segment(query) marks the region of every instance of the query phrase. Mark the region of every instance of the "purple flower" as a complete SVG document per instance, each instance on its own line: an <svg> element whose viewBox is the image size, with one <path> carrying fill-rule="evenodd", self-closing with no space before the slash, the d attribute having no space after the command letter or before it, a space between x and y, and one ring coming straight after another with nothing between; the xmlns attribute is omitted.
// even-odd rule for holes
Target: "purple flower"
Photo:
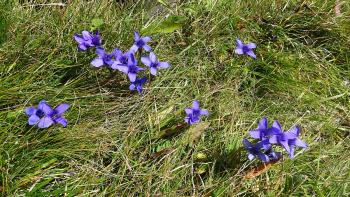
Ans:
<svg viewBox="0 0 350 197"><path fill-rule="evenodd" d="M256 55L254 54L253 49L257 48L255 43L244 44L241 40L237 38L236 40L237 44L237 46L235 50L235 53L241 55L243 54L248 55L253 58L256 59Z"/></svg>
<svg viewBox="0 0 350 197"><path fill-rule="evenodd" d="M113 53L114 53L115 59L115 60L111 66L111 68L115 70L120 70L121 72L120 66L122 66L127 67L128 65L128 59L130 55L130 52L129 51L124 53L120 50L119 49L115 49Z"/></svg>
<svg viewBox="0 0 350 197"><path fill-rule="evenodd" d="M264 162L269 162L270 160L268 155L260 151L265 150L266 150L267 145L269 149L271 149L271 145L269 144L268 140L261 141L255 144L253 144L246 139L244 139L243 142L244 147L247 149L248 153L248 159L251 160L257 157Z"/></svg>
<svg viewBox="0 0 350 197"><path fill-rule="evenodd" d="M151 48L148 44L147 46L147 42L151 41L151 38L147 36L145 37L140 37L139 33L138 32L134 32L134 43L132 47L130 48L130 52L135 53L136 53L138 49L142 48L146 51L151 51Z"/></svg>
<svg viewBox="0 0 350 197"><path fill-rule="evenodd" d="M165 69L171 66L170 65L168 62L159 62L156 56L152 51L149 56L150 57L141 57L141 59L142 63L151 68L150 69L151 74L155 76L157 72L158 69Z"/></svg>
<svg viewBox="0 0 350 197"><path fill-rule="evenodd" d="M122 72L128 75L129 78L131 82L135 82L137 75L137 73L143 70L145 70L144 69L137 66L137 61L133 53L130 53L128 59L127 65L117 65L116 68Z"/></svg>
<svg viewBox="0 0 350 197"><path fill-rule="evenodd" d="M291 158L295 157L294 156L294 152L295 146L301 147L303 148L307 148L307 144L303 141L298 138L298 137L300 133L300 128L299 126L295 126L292 128L287 132L283 132L282 128L279 122L275 121L272 126L269 130L269 135L271 135L272 136L268 139L271 144L275 144L280 145L286 150L290 157Z"/></svg>
<svg viewBox="0 0 350 197"><path fill-rule="evenodd" d="M112 65L114 61L113 62L114 53L106 53L104 49L99 47L99 48L96 49L96 54L97 52L98 57L95 58L91 63L92 66L96 67L100 67L104 65L112 66L110 65Z"/></svg>
<svg viewBox="0 0 350 197"><path fill-rule="evenodd" d="M78 49L84 51L91 47L96 46L96 47L101 45L101 43L99 31L96 31L96 35L87 31L82 31L82 35L76 34L75 33L74 38L78 44Z"/></svg>
<svg viewBox="0 0 350 197"><path fill-rule="evenodd" d="M142 90L142 86L147 80L147 78L145 77L141 78L136 79L134 82L132 82L129 88L130 90L134 90L136 89L139 93L140 94L141 94L143 89Z"/></svg>
<svg viewBox="0 0 350 197"><path fill-rule="evenodd" d="M185 122L191 125L200 121L200 117L204 115L207 116L209 115L208 110L204 110L200 109L198 101L193 101L192 108L186 108L185 111L187 115L186 119L185 117Z"/></svg>
<svg viewBox="0 0 350 197"><path fill-rule="evenodd" d="M252 138L260 140L264 140L267 139L268 131L268 121L266 117L263 118L259 121L258 128L249 132Z"/></svg>
<svg viewBox="0 0 350 197"><path fill-rule="evenodd" d="M63 103L59 105L54 109L52 109L50 105L47 104L45 100L43 100L39 102L37 110L35 107L30 107L25 109L25 113L29 116L28 123L29 125L33 125L38 124L36 125L40 128L47 128L51 126L53 124L60 124L65 127L67 126L67 120L63 117L63 113L69 108L69 104Z"/></svg>
<svg viewBox="0 0 350 197"><path fill-rule="evenodd" d="M266 151L265 151L264 155L265 153L270 159L271 160L277 160L282 157L282 154L279 152L274 152L272 148L272 145L271 148Z"/></svg>

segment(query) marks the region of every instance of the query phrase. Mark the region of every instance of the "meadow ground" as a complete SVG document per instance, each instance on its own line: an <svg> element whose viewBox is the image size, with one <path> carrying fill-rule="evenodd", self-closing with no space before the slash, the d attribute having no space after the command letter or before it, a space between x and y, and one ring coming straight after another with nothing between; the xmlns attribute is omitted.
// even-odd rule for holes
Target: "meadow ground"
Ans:
<svg viewBox="0 0 350 197"><path fill-rule="evenodd" d="M346 196L350 194L350 142L349 138L350 120L350 72L350 5L348 1L337 1L340 5L335 10L336 0L255 0L186 0L180 1L133 0L119 0L63 1L63 6L46 1L3 1L0 6L0 191L3 196L57 196L62 195L101 196L105 195L126 196L262 196ZM73 35L91 27L92 18L102 19L104 23L100 27L104 47L110 51L116 47L126 50L132 45L134 30L146 32L154 25L162 23L166 17L173 17L176 24L163 27L157 33L152 33L152 47L161 60L170 61L171 69L163 70L146 85L143 96L129 91L129 83L125 75L105 69L95 69L89 63L95 56L93 50L79 53ZM248 161L246 151L242 150L242 139L248 136L248 131L257 127L257 121L264 116L269 118L269 122L278 119L286 130L296 124L300 124L302 128L301 138L308 143L309 148L305 150L298 149L295 159L284 158L259 175L247 178L247 173L261 164L258 160ZM65 128L58 125L43 130L28 126L24 108L37 104L43 98L53 105L65 102L72 105L65 115L70 124ZM189 107L193 100L199 100L202 107L209 110L210 115L202 121L211 125L194 141L188 141L197 133L185 128L176 127L185 117L184 108ZM243 40L257 43L257 60L234 54L237 36ZM174 131L173 136L163 137Z"/></svg>

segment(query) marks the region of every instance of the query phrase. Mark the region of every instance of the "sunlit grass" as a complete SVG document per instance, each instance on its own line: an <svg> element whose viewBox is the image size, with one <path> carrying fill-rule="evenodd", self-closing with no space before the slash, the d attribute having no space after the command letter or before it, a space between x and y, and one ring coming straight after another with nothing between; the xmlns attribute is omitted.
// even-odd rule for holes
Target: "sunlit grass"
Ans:
<svg viewBox="0 0 350 197"><path fill-rule="evenodd" d="M69 1L66 6L48 5L35 5L26 1L0 6L0 169L0 190L4 196L25 194L58 195L69 194L135 196L192 196L210 195L215 196L249 195L344 196L349 195L349 138L350 114L349 87L350 43L349 6L344 0L341 17L334 14L334 1L313 0L302 3L287 1L233 1L229 0L173 1L166 6L156 1L102 1ZM108 52L117 47L125 51L132 45L134 30L140 30L169 15L186 16L187 20L183 28L172 33L151 35L153 39L152 46L160 60L171 62L172 68L161 71L146 85L142 96L129 91L129 80L119 72L112 76L107 69L93 69L89 63L96 55L92 52L78 52L72 35L85 29L89 29L93 18L101 18L105 23L101 29L102 39ZM260 163L247 161L246 152L241 152L241 141L263 116L267 116L270 120L277 119L288 129L297 123L302 126L301 138L309 144L309 149L298 152L293 160L285 158L261 175L252 179L244 179L245 172ZM70 103L71 107L65 115L69 121L67 129L57 126L42 130L28 126L24 108L38 103L43 98L54 106L63 102ZM188 144L188 129L178 129L173 137L158 139L161 133L182 124L185 117L184 108L190 106L193 100L199 100L202 107L209 110L210 116L202 120L211 124L195 143ZM238 36L244 41L257 43L257 60L234 54L235 40ZM207 159L199 160L195 157L199 153L204 153Z"/></svg>

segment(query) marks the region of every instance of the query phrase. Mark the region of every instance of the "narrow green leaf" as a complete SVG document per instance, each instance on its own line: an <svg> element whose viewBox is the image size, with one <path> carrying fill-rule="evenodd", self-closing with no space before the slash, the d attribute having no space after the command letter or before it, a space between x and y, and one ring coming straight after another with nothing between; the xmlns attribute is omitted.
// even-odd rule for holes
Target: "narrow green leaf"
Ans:
<svg viewBox="0 0 350 197"><path fill-rule="evenodd" d="M28 195L31 194L35 194L40 196L44 196L45 195L40 195L38 194L42 192L39 191L43 191L46 186L55 179L53 178L50 178L46 179L42 181L41 181L28 191L30 192L26 194Z"/></svg>
<svg viewBox="0 0 350 197"><path fill-rule="evenodd" d="M176 30L181 29L187 20L187 18L183 16L179 16L174 15L167 17L167 18L160 22L155 24L153 24L141 30L141 33L144 34L166 33L171 33L175 31Z"/></svg>

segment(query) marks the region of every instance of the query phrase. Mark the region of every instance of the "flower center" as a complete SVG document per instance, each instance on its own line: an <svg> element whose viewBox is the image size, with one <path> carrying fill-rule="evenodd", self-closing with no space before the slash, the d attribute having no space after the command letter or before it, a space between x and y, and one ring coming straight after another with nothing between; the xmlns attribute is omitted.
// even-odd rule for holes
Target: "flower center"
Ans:
<svg viewBox="0 0 350 197"><path fill-rule="evenodd" d="M145 42L141 39L137 41L136 44L138 47L143 47L141 46L145 45Z"/></svg>
<svg viewBox="0 0 350 197"><path fill-rule="evenodd" d="M258 155L260 153L260 149L259 151L256 147L252 147L250 150L251 153L255 155Z"/></svg>
<svg viewBox="0 0 350 197"><path fill-rule="evenodd" d="M151 67L157 68L158 67L158 63L151 63Z"/></svg>
<svg viewBox="0 0 350 197"><path fill-rule="evenodd" d="M283 134L281 134L277 136L279 142L280 141L286 141L287 139L285 135Z"/></svg>
<svg viewBox="0 0 350 197"><path fill-rule="evenodd" d="M193 109L193 116L196 117L200 116L200 110L197 109Z"/></svg>
<svg viewBox="0 0 350 197"><path fill-rule="evenodd" d="M125 56L121 56L123 57L120 57L119 61L123 64L127 64L127 58Z"/></svg>
<svg viewBox="0 0 350 197"><path fill-rule="evenodd" d="M38 117L42 117L46 115L45 114L42 110L38 109L36 112L36 114Z"/></svg>
<svg viewBox="0 0 350 197"><path fill-rule="evenodd" d="M132 73L137 73L138 69L136 66L129 66L129 72Z"/></svg>
<svg viewBox="0 0 350 197"><path fill-rule="evenodd" d="M242 47L243 53L246 53L250 51L249 47L245 45Z"/></svg>
<svg viewBox="0 0 350 197"><path fill-rule="evenodd" d="M96 36L95 35L92 39L92 43L96 46L99 46L100 45L100 41L98 37Z"/></svg>
<svg viewBox="0 0 350 197"><path fill-rule="evenodd" d="M103 59L105 62L110 60L112 57L110 54L105 54L103 57Z"/></svg>

